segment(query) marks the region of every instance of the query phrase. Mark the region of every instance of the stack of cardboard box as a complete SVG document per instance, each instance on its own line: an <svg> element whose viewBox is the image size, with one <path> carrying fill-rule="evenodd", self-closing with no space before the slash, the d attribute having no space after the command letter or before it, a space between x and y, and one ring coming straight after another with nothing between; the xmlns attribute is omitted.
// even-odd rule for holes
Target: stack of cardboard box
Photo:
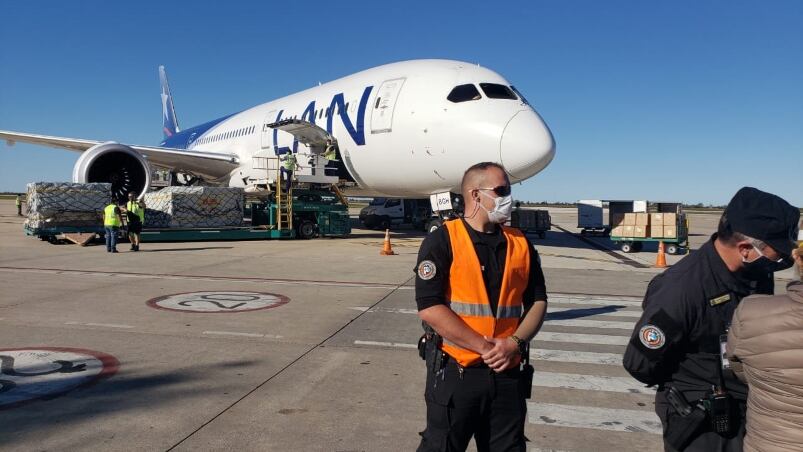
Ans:
<svg viewBox="0 0 803 452"><path fill-rule="evenodd" d="M677 214L673 213L651 213L652 237L671 238L677 238L677 231L676 227L677 223Z"/></svg>
<svg viewBox="0 0 803 452"><path fill-rule="evenodd" d="M612 225L611 236L643 238L651 237L662 238L677 238L677 232L676 228L677 220L677 215L674 213L615 213L611 215L611 223Z"/></svg>
<svg viewBox="0 0 803 452"><path fill-rule="evenodd" d="M611 231L611 236L632 237L649 237L649 214L643 213L636 213L630 212L628 213L616 213L611 215L611 222L613 227Z"/></svg>

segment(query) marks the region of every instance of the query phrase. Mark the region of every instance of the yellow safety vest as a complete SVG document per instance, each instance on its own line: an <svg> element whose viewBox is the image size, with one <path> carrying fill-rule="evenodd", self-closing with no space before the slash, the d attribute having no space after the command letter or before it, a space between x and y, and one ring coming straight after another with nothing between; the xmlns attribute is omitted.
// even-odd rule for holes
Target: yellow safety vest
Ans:
<svg viewBox="0 0 803 452"><path fill-rule="evenodd" d="M115 209L118 207L114 204L109 204L111 205L106 206L104 210L104 227L121 227L121 222L119 216L115 213Z"/></svg>
<svg viewBox="0 0 803 452"><path fill-rule="evenodd" d="M296 168L296 156L291 153L287 153L289 154L285 154L285 156L282 161L282 164L285 169L290 171L294 171Z"/></svg>
<svg viewBox="0 0 803 452"><path fill-rule="evenodd" d="M138 216L140 220L140 222L144 223L145 214L144 209L142 209L137 201L128 201L126 207L128 211Z"/></svg>
<svg viewBox="0 0 803 452"><path fill-rule="evenodd" d="M18 195L16 198L16 205L18 208L21 204L21 199Z"/></svg>
<svg viewBox="0 0 803 452"><path fill-rule="evenodd" d="M529 281L530 261L528 240L518 229L502 226L502 231L507 241L507 251L503 277L495 318L492 311L479 261L468 231L462 220L447 221L444 225L449 233L453 258L450 270L446 296L452 310L474 331L484 336L498 338L506 338L514 333L518 326L523 313L523 295ZM466 367L482 362L481 355L471 350L465 349L445 339L441 348L462 366Z"/></svg>

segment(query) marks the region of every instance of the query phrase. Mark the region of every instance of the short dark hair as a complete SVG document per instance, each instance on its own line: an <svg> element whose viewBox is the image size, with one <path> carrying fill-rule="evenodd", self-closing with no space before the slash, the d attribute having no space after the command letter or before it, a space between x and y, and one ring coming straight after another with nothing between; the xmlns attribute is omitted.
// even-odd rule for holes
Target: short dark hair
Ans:
<svg viewBox="0 0 803 452"><path fill-rule="evenodd" d="M500 164L495 162L481 162L471 166L465 171L463 176L461 180L461 193L465 193L465 185L469 175L477 172L484 171L492 167L497 168L503 172L508 183L510 183L509 178L507 172L504 167Z"/></svg>
<svg viewBox="0 0 803 452"><path fill-rule="evenodd" d="M717 237L719 239L724 243L730 245L734 245L740 241L751 240L751 238L737 231L733 230L732 226L728 220L726 213L723 213L718 224Z"/></svg>

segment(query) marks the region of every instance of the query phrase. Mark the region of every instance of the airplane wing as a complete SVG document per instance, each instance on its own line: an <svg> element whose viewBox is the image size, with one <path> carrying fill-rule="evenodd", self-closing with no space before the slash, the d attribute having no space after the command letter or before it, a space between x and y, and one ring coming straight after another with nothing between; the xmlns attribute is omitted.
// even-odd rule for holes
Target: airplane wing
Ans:
<svg viewBox="0 0 803 452"><path fill-rule="evenodd" d="M295 136L297 140L311 148L320 148L324 149L329 141L336 142L335 137L330 134L324 129L306 120L290 119L275 122L267 125L267 127L284 131Z"/></svg>
<svg viewBox="0 0 803 452"><path fill-rule="evenodd" d="M135 145L126 145L143 155L147 160L155 165L173 170L183 171L204 177L219 178L227 175L239 166L239 158L234 154L191 151L180 149L160 147ZM0 139L5 139L8 144L12 145L16 142L21 142L66 149L78 152L83 152L98 144L103 144L103 141L67 138L0 130Z"/></svg>

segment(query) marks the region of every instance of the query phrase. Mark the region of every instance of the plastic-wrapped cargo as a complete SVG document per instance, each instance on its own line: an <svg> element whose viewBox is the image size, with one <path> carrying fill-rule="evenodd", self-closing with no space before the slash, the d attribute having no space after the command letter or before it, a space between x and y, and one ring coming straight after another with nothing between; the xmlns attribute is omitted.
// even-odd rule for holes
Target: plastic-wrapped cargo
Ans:
<svg viewBox="0 0 803 452"><path fill-rule="evenodd" d="M27 206L28 212L24 227L35 230L47 228L71 227L78 228L103 226L103 210L110 201L111 197L111 184L107 183L36 182L27 184Z"/></svg>
<svg viewBox="0 0 803 452"><path fill-rule="evenodd" d="M244 213L244 193L242 188L218 187L168 187L156 192L146 193L144 200L146 206L144 227L149 228L188 228L211 227L231 227L242 226Z"/></svg>

